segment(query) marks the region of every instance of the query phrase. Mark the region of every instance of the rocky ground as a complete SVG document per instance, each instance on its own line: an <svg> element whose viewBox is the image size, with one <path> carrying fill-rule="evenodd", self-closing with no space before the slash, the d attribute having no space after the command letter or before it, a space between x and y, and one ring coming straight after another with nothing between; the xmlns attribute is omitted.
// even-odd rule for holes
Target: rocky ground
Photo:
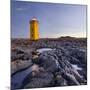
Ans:
<svg viewBox="0 0 90 90"><path fill-rule="evenodd" d="M63 86L82 85L86 85L87 83L87 42L86 38L78 38L64 37L60 37L62 38L54 39L41 39L37 41L31 41L28 39L12 39L11 44L11 86L12 90L18 89L29 88L37 88L50 87Z"/></svg>

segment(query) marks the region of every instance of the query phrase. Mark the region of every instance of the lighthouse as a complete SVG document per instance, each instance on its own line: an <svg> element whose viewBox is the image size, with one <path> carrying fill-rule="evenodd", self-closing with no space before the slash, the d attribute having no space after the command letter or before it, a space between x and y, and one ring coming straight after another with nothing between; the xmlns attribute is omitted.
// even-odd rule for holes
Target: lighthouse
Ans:
<svg viewBox="0 0 90 90"><path fill-rule="evenodd" d="M39 30L39 24L37 19L36 18L32 18L30 21L30 40L38 40L39 38L39 33L38 28Z"/></svg>

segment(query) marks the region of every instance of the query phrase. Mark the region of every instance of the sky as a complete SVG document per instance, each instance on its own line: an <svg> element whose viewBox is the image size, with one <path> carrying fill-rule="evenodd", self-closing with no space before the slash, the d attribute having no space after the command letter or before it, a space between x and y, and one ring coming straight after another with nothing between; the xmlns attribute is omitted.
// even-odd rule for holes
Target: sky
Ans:
<svg viewBox="0 0 90 90"><path fill-rule="evenodd" d="M28 38L30 37L29 22L33 17L36 17L39 22L39 32L40 38L57 38L63 36L81 37L86 37L86 25L87 27L86 22L86 5L65 4L55 3L48 3L32 2L18 1L12 0L11 3L11 38Z"/></svg>

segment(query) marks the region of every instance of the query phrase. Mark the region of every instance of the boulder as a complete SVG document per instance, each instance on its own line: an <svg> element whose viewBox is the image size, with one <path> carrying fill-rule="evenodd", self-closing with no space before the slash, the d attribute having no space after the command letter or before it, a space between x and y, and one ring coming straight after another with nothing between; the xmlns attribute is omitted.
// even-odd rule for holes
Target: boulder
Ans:
<svg viewBox="0 0 90 90"><path fill-rule="evenodd" d="M40 55L39 60L40 61L39 65L43 67L46 71L51 72L53 73L57 71L59 67L58 66L56 62L56 60L54 56L50 55L47 53L42 53L44 54Z"/></svg>
<svg viewBox="0 0 90 90"><path fill-rule="evenodd" d="M48 87L52 86L54 81L53 80L53 74L48 72L42 72L38 73L36 76L29 78L31 79L27 82L29 83L24 86L25 89L30 88L37 88ZM27 78L26 82L28 80Z"/></svg>
<svg viewBox="0 0 90 90"><path fill-rule="evenodd" d="M68 85L66 80L61 76L60 72L57 72L55 75L55 86L64 86Z"/></svg>
<svg viewBox="0 0 90 90"><path fill-rule="evenodd" d="M18 71L22 70L32 65L32 61L30 60L26 61L18 60L14 60L16 61L12 61L11 64L11 75L12 75Z"/></svg>

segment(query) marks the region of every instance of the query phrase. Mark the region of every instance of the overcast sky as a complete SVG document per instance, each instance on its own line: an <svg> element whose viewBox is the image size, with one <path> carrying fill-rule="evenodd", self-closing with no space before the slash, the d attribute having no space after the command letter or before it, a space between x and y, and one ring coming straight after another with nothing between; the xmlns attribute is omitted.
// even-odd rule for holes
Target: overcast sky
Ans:
<svg viewBox="0 0 90 90"><path fill-rule="evenodd" d="M62 36L66 36L81 37L86 37L86 6L84 5L78 5L62 4L46 3L33 2L17 1L13 0L11 3L11 37L14 38L29 38L29 21L34 17L36 17L39 22L39 33L41 38L54 38Z"/></svg>

